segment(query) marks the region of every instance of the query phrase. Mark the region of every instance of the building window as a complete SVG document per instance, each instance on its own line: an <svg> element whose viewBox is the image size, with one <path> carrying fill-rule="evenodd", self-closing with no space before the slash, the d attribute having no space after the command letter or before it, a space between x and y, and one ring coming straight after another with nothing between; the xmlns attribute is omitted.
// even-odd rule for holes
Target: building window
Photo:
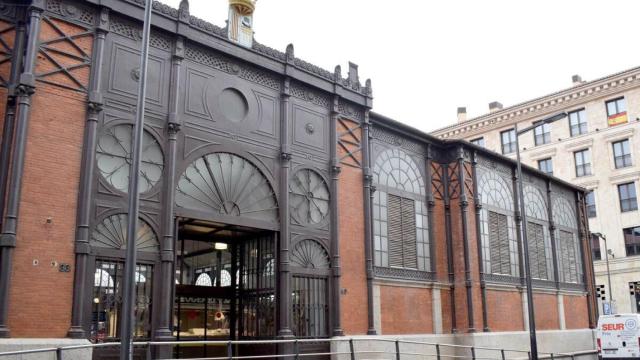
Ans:
<svg viewBox="0 0 640 360"><path fill-rule="evenodd" d="M534 135L535 145L541 145L549 143L551 140L550 128L550 124L544 123L534 128Z"/></svg>
<svg viewBox="0 0 640 360"><path fill-rule="evenodd" d="M637 202L636 192L635 187L635 183L633 182L618 185L618 189L620 205L621 211L624 212L633 211L638 209Z"/></svg>
<svg viewBox="0 0 640 360"><path fill-rule="evenodd" d="M600 239L597 235L591 234L591 246L592 250L593 260L602 260L602 256L600 246Z"/></svg>
<svg viewBox="0 0 640 360"><path fill-rule="evenodd" d="M518 276L518 246L515 228L512 187L510 182L491 170L483 168L478 168L478 192L482 206L480 214L483 269L485 273L512 276Z"/></svg>
<svg viewBox="0 0 640 360"><path fill-rule="evenodd" d="M544 159L538 160L538 169L543 172L550 175L553 175L553 171L552 160L551 158L548 158Z"/></svg>
<svg viewBox="0 0 640 360"><path fill-rule="evenodd" d="M631 156L630 145L629 139L618 141L612 144L613 148L615 168L617 169L632 166Z"/></svg>
<svg viewBox="0 0 640 360"><path fill-rule="evenodd" d="M640 226L635 226L637 227L627 228L623 229L623 234L625 243L626 253L627 256L633 256L640 255Z"/></svg>
<svg viewBox="0 0 640 360"><path fill-rule="evenodd" d="M484 137L480 137L475 139L470 140L471 143L478 146L485 147L485 144Z"/></svg>
<svg viewBox="0 0 640 360"><path fill-rule="evenodd" d="M516 152L516 133L514 128L509 130L503 131L500 133L501 139L502 154L508 154Z"/></svg>
<svg viewBox="0 0 640 360"><path fill-rule="evenodd" d="M528 220L527 225L527 237L528 241L531 276L537 279L549 280L553 279L553 265L550 234L549 235L548 209L546 198L540 189L530 184L525 184L523 190L525 207L525 211Z"/></svg>
<svg viewBox="0 0 640 360"><path fill-rule="evenodd" d="M587 176L592 174L591 170L591 166L590 153L588 149L578 151L574 152L576 175L578 177Z"/></svg>
<svg viewBox="0 0 640 360"><path fill-rule="evenodd" d="M556 226L555 235L559 276L560 281L567 283L583 283L583 271L581 259L580 244L578 240L578 229L575 202L569 198L570 194L563 195L559 193L552 198L553 203L552 210L554 225Z"/></svg>
<svg viewBox="0 0 640 360"><path fill-rule="evenodd" d="M570 134L572 137L587 133L587 126L585 110L581 108L581 110L574 111L569 113L570 130Z"/></svg>
<svg viewBox="0 0 640 360"><path fill-rule="evenodd" d="M597 216L595 200L595 194L593 190L586 193L586 198L585 198L587 214L589 218L593 218Z"/></svg>
<svg viewBox="0 0 640 360"><path fill-rule="evenodd" d="M606 104L608 119L608 125L613 126L629 122L628 121L625 97L621 97L613 100L607 101Z"/></svg>
<svg viewBox="0 0 640 360"><path fill-rule="evenodd" d="M428 224L426 204L423 200L425 195L423 178L417 164L409 155L398 149L388 149L379 155L374 166L374 183L379 191L375 192L373 205L374 217L374 242L375 266L382 267L391 267L427 271L431 271L431 254L428 230Z"/></svg>

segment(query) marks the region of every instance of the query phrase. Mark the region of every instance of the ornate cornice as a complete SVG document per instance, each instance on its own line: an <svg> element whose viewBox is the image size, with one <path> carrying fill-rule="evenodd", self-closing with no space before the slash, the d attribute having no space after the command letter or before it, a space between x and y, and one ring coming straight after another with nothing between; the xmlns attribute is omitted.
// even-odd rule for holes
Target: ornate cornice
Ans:
<svg viewBox="0 0 640 360"><path fill-rule="evenodd" d="M607 76L599 79L566 89L519 104L460 123L454 124L432 132L431 134L441 138L462 138L487 131L487 128L501 127L545 115L559 110L578 105L596 98L608 96L629 88L638 86L640 79L640 66L632 69Z"/></svg>

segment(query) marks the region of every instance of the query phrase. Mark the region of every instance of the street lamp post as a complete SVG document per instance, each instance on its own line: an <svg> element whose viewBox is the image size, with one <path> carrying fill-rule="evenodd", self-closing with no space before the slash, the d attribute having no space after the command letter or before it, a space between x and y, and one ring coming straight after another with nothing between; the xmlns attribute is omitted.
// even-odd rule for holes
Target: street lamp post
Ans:
<svg viewBox="0 0 640 360"><path fill-rule="evenodd" d="M609 259L608 261L609 254L607 242L606 237L605 235L599 232L595 233L591 234L594 235L602 239L603 239L605 246L605 258L607 275L608 285L609 297L611 305L611 309L613 313L613 301L614 303L613 294L611 288L611 282L609 264Z"/></svg>
<svg viewBox="0 0 640 360"><path fill-rule="evenodd" d="M527 220L524 202L522 171L522 167L518 140L519 136L543 124L549 124L567 116L566 111L535 122L531 125L519 131L516 124L514 125L517 168L517 177L518 193L521 221L521 237L523 241L523 247L525 271L526 290L528 307L529 328L530 336L530 346L531 360L538 360L537 341L536 335L535 316L533 298L532 284L529 253L529 246L527 236Z"/></svg>

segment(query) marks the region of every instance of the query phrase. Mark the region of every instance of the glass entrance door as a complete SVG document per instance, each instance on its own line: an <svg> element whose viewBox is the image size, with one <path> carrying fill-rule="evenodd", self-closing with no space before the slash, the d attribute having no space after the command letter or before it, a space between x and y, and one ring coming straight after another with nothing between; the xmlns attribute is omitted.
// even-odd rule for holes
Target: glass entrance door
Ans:
<svg viewBox="0 0 640 360"><path fill-rule="evenodd" d="M177 253L174 316L174 335L177 340L220 340L258 338L273 338L275 334L275 248L273 232L268 232L191 220L180 222L176 246ZM226 356L226 346L200 345L190 347L182 345L176 349L176 358ZM247 353L246 349L234 348L236 354Z"/></svg>

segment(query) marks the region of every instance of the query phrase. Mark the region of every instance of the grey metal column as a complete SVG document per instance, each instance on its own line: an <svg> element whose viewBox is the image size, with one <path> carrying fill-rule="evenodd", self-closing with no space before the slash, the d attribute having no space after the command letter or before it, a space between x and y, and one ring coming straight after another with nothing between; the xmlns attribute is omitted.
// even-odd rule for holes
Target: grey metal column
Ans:
<svg viewBox="0 0 640 360"><path fill-rule="evenodd" d="M527 220L524 202L522 166L519 147L519 133L517 128L517 124L514 125L515 137L516 153L518 180L518 194L520 209L520 214L522 218L521 225L521 229L523 241L523 253L525 269L526 295L527 293L530 340L530 346L531 360L538 360L535 318L533 292L530 266L529 245L527 238Z"/></svg>
<svg viewBox="0 0 640 360"><path fill-rule="evenodd" d="M0 237L0 338L9 336L10 332L7 324L10 277L12 268L12 257L16 242L19 213L27 140L28 126L32 96L35 92L35 76L33 72L35 61L37 56L39 43L38 38L40 30L40 23L44 6L44 0L36 0L29 6L29 27L23 71L19 78L19 83L15 90L17 106L17 117L14 149L11 158L11 173L9 177L9 186L7 196L7 205L2 226L2 233Z"/></svg>
<svg viewBox="0 0 640 360"><path fill-rule="evenodd" d="M457 150L458 152L458 181L460 198L459 202L461 214L463 250L464 260L465 282L467 305L468 327L468 332L475 332L474 310L473 305L472 282L470 263L470 257L467 214L468 212L468 203L465 180L465 169L464 150L463 146L459 146Z"/></svg>
<svg viewBox="0 0 640 360"><path fill-rule="evenodd" d="M433 154L434 150L431 144L427 144L426 150L425 173L426 177L425 181L426 193L426 198L428 226L429 248L431 258L430 271L435 274L437 272L436 263L437 259L434 235L434 228L433 209L435 205L435 200L433 192L433 186L432 181L433 177L432 170Z"/></svg>
<svg viewBox="0 0 640 360"><path fill-rule="evenodd" d="M281 145L279 190L280 194L279 201L280 228L278 252L279 257L278 262L278 294L277 298L279 319L278 324L278 337L292 337L291 324L291 281L289 251L290 241L289 224L290 220L289 209L289 179L291 155L289 144L289 132L290 92L290 78L285 77L281 97L280 130L280 147Z"/></svg>
<svg viewBox="0 0 640 360"><path fill-rule="evenodd" d="M486 332L490 331L488 324L486 294L486 282L484 278L484 265L482 253L481 224L480 217L481 219L481 212L482 206L480 197L478 193L477 170L477 152L473 150L472 157L472 165L473 187L474 194L475 214L476 229L477 251L478 266L480 279L482 315L483 319L483 331Z"/></svg>
<svg viewBox="0 0 640 360"><path fill-rule="evenodd" d="M364 182L363 191L364 209L365 239L365 251L366 267L367 287L368 335L377 335L374 322L373 291L373 280L374 276L373 271L373 228L372 219L373 215L372 210L373 195L372 182L370 146L369 135L370 129L369 111L366 111L364 120L362 124L361 144L362 150L363 182Z"/></svg>
<svg viewBox="0 0 640 360"><path fill-rule="evenodd" d="M184 41L182 37L178 37L175 42L172 63L170 86L169 111L167 122L167 131L168 141L164 175L162 225L163 237L161 255L161 286L156 330L154 337L158 340L170 340L174 338L171 329L171 314L173 309L172 298L173 289L175 285L174 266L174 240L175 229L174 208L177 144L177 135L180 130L181 124L178 114L178 103L180 95L181 77L181 66L184 55Z"/></svg>
<svg viewBox="0 0 640 360"><path fill-rule="evenodd" d="M0 147L0 230L2 227L3 219L10 162L10 155L12 151L13 140L15 124L16 104L16 98L15 89L18 83L23 56L25 39L25 26L24 22L21 18L16 24L14 46L12 50L11 67L8 88L7 98L3 128L2 143ZM21 17L23 13L19 12L17 18Z"/></svg>
<svg viewBox="0 0 640 360"><path fill-rule="evenodd" d="M341 272L341 268L339 248L339 208L338 204L339 176L341 169L337 153L337 144L338 140L337 129L337 119L339 115L338 106L339 96L335 95L331 104L330 135L331 183L331 214L330 218L331 222L331 246L332 292L332 312L333 316L332 323L333 327L332 336L340 336L344 335L341 325L340 283Z"/></svg>
<svg viewBox="0 0 640 360"><path fill-rule="evenodd" d="M137 96L136 117L132 133L133 138L128 193L128 213L126 257L125 261L123 283L123 298L120 331L121 338L120 355L120 360L133 359L133 345L132 341L135 318L136 286L136 241L139 207L139 178L144 127L148 55L151 25L151 16L152 0L144 0L145 6L140 63L140 76Z"/></svg>
<svg viewBox="0 0 640 360"><path fill-rule="evenodd" d="M553 196L550 184L550 180L546 180L547 196L547 204L549 228L552 255L553 273L556 289L560 289L559 269L556 244L555 233L556 228L555 223L553 220L552 201Z"/></svg>
<svg viewBox="0 0 640 360"><path fill-rule="evenodd" d="M457 317L455 305L455 268L453 260L452 228L450 202L450 189L448 163L445 165L441 164L443 177L444 189L445 225L445 232L447 251L447 267L450 292L450 298L452 333L457 333Z"/></svg>
<svg viewBox="0 0 640 360"><path fill-rule="evenodd" d="M517 196L518 179L517 170L512 168L512 187L513 187L515 196L513 197L514 205L514 214L516 230L516 238L518 246L518 267L520 278L520 285L523 286L525 285L525 281L524 262L522 250L523 242L521 230L522 222L522 216L520 212L520 203L519 196Z"/></svg>
<svg viewBox="0 0 640 360"><path fill-rule="evenodd" d="M87 312L85 307L89 300L86 294L86 290L88 267L88 259L90 252L89 233L92 203L92 189L94 181L96 140L98 123L103 104L101 89L101 82L103 66L105 38L108 31L109 13L108 8L102 8L98 19L93 46L91 71L89 83L87 107L87 120L85 124L81 169L76 220L75 257L75 265L73 299L71 327L66 335L71 338L86 338L84 326L86 322L85 316Z"/></svg>

